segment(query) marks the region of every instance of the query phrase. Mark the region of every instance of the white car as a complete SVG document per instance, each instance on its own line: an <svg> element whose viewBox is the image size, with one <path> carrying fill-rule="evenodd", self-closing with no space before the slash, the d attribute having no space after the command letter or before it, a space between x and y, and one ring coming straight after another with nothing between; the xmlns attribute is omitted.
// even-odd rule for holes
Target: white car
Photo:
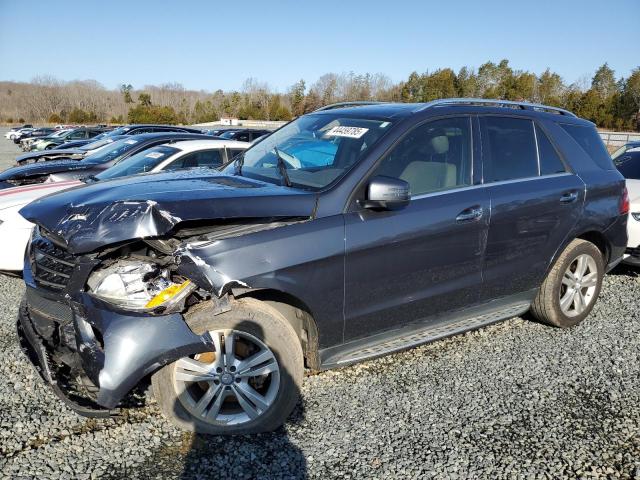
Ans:
<svg viewBox="0 0 640 480"><path fill-rule="evenodd" d="M25 128L20 128L15 130L11 130L5 133L5 137L9 140L13 140L21 137L23 133L31 132L32 131L36 129L34 128L29 127Z"/></svg>
<svg viewBox="0 0 640 480"><path fill-rule="evenodd" d="M628 237L627 249L624 256L623 262L632 265L640 266L640 142L634 144L626 145L611 156L616 167L625 178L630 204L629 215L627 227Z"/></svg>
<svg viewBox="0 0 640 480"><path fill-rule="evenodd" d="M248 148L251 143L228 140L188 140L156 146L133 155L86 181L102 181L147 172L168 171L193 168L218 168L224 161L230 161L232 157ZM83 185L83 181L71 180L67 181L35 184L0 190L0 271L18 273L22 271L24 254L33 226L19 214L19 210L29 203L43 196L63 190Z"/></svg>

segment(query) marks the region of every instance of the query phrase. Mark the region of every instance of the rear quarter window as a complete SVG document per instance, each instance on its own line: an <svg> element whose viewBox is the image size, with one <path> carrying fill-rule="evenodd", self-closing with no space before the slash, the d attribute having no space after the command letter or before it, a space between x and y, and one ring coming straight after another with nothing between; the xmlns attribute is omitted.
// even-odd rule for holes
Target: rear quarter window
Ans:
<svg viewBox="0 0 640 480"><path fill-rule="evenodd" d="M607 170L611 170L615 169L610 156L602 140L595 127L560 123L559 126L564 129L591 159L601 168Z"/></svg>

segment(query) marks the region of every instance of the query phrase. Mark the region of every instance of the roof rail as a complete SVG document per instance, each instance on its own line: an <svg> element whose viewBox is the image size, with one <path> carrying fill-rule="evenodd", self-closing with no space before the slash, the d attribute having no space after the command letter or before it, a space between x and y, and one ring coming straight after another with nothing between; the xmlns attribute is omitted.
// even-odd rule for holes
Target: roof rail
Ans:
<svg viewBox="0 0 640 480"><path fill-rule="evenodd" d="M507 108L519 108L519 109L545 112L576 117L576 115L568 110L556 107L533 103L494 99L474 98L449 98L445 99L440 99L425 103L418 111L421 111L429 108L450 105L474 105L493 106Z"/></svg>
<svg viewBox="0 0 640 480"><path fill-rule="evenodd" d="M342 102L331 104L318 108L313 112L318 112L322 111L335 109L340 108L356 107L363 106L374 105L381 104L389 102L369 101L353 101L349 102Z"/></svg>

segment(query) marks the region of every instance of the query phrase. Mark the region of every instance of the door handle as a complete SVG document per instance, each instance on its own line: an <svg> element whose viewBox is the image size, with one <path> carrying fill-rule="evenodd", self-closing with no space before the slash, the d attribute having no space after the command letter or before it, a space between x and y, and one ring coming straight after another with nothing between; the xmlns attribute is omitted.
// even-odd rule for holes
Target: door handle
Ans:
<svg viewBox="0 0 640 480"><path fill-rule="evenodd" d="M560 198L560 202L563 203L571 203L577 200L578 198L578 193L575 191L570 191L572 192L567 192L563 194Z"/></svg>
<svg viewBox="0 0 640 480"><path fill-rule="evenodd" d="M466 209L459 213L456 217L456 221L458 222L473 221L477 220L481 218L483 214L483 208L480 206L473 206L475 207L470 207Z"/></svg>

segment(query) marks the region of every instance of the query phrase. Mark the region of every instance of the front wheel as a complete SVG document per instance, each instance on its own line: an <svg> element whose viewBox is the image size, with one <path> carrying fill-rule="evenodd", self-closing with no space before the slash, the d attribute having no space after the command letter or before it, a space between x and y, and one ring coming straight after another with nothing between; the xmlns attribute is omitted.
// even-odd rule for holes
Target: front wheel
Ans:
<svg viewBox="0 0 640 480"><path fill-rule="evenodd" d="M203 304L185 315L187 323L194 332L202 336L213 347L211 351L182 358L156 372L152 377L154 394L165 416L178 426L186 430L210 434L249 434L270 431L282 425L296 404L304 371L302 348L294 330L278 311L260 301L248 298L234 302L232 310L215 316L211 305Z"/></svg>
<svg viewBox="0 0 640 480"><path fill-rule="evenodd" d="M566 328L576 325L589 315L600 292L604 271L604 260L601 251L593 244L585 240L575 239L569 244L556 261L543 283L531 307L531 311L538 320L560 328Z"/></svg>

